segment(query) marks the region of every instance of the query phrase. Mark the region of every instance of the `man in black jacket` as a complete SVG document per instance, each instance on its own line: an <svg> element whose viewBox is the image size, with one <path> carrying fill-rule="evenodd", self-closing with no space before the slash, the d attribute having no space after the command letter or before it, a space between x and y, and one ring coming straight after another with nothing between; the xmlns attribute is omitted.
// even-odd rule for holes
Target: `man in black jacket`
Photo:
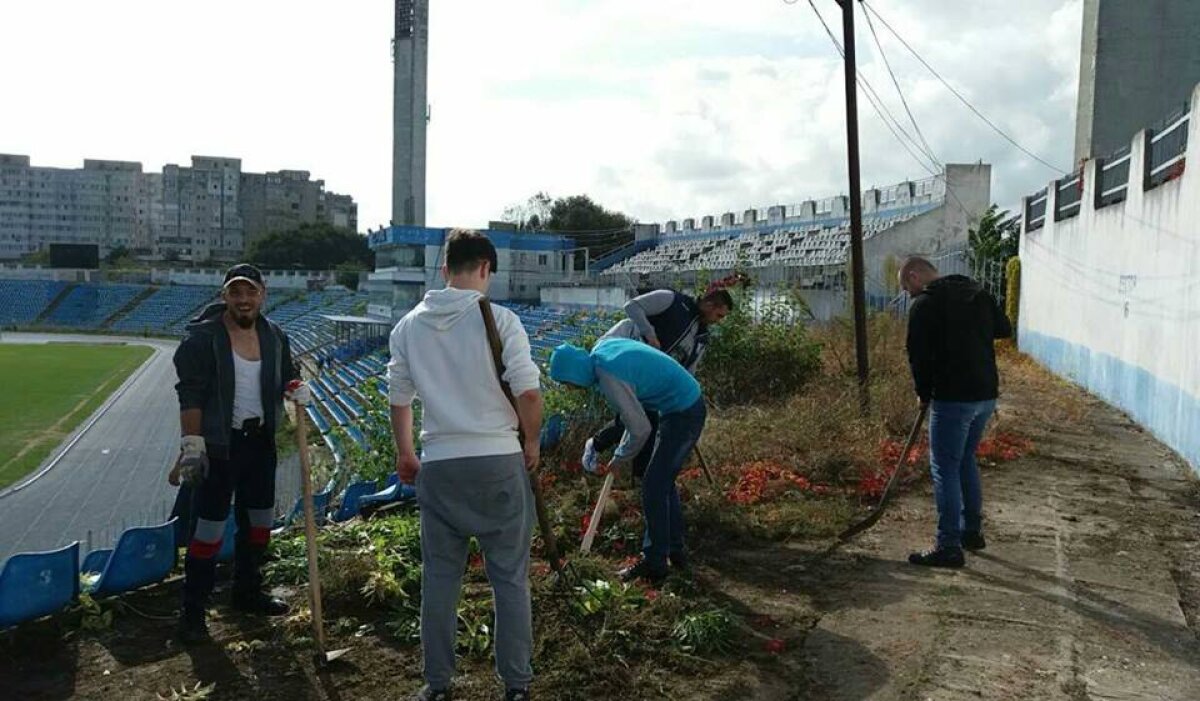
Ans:
<svg viewBox="0 0 1200 701"><path fill-rule="evenodd" d="M993 297L977 283L964 275L940 276L935 266L924 258L914 257L907 259L899 273L900 287L914 298L910 307L907 336L907 351L918 398L922 405L930 404L931 470L938 516L936 547L909 556L911 564L940 567L961 567L965 562L963 549L978 550L985 548L981 522L982 496L980 476L975 453L998 398L998 378L993 341L1012 336L1011 324Z"/></svg>
<svg viewBox="0 0 1200 701"><path fill-rule="evenodd" d="M630 338L643 341L673 357L691 374L695 374L709 340L710 327L720 323L734 308L733 296L723 288L709 291L698 301L691 296L668 289L660 289L643 294L628 301L624 306L627 318L617 323L605 333L601 340L609 338ZM597 470L600 454L619 443L626 430L618 415L586 442L582 462L585 469L591 473ZM641 477L653 451L654 440L650 440L634 461L631 475ZM651 422L652 437L657 431L657 415L653 412L647 412Z"/></svg>
<svg viewBox="0 0 1200 701"><path fill-rule="evenodd" d="M287 335L260 313L267 294L261 273L254 265L242 264L230 268L225 277L221 302L209 306L188 327L188 334L174 354L182 433L180 458L171 476L172 482L181 480L192 493L191 516L194 520L185 562L185 576L179 636L187 644L206 639L205 608L214 585L216 557L220 550L231 499L236 495L235 518L237 523L232 604L241 611L271 615L287 613L286 604L262 591L261 567L274 517L275 431L283 416L284 397L306 406L311 400L292 359Z"/></svg>

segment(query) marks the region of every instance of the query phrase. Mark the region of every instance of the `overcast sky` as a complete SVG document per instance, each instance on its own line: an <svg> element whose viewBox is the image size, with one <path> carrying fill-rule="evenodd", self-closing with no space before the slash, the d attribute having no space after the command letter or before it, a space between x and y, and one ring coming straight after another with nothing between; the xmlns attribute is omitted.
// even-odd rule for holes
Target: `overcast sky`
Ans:
<svg viewBox="0 0 1200 701"><path fill-rule="evenodd" d="M840 61L806 0L787 5L783 0L432 0L427 222L432 226L480 226L538 190L561 196L584 192L645 222L713 214L846 192L843 86ZM0 13L0 153L28 154L36 165L79 167L84 158L139 160L151 171L167 163L187 164L192 154L241 157L245 171L303 169L358 201L361 230L390 218L392 76L389 50L394 12L390 0L207 0L203 3L156 0L40 0L4 3ZM871 0L881 15L967 98L1032 151L1068 169L1072 155L1081 16L1081 0ZM876 28L926 139L940 161L993 163L993 199L1008 207L1055 175L1013 148L975 118L920 66L882 26ZM896 142L866 103L861 101L863 187L925 177L926 173ZM906 120L859 11L857 33L862 70L898 118ZM838 5L832 0L815 1L840 36Z"/></svg>

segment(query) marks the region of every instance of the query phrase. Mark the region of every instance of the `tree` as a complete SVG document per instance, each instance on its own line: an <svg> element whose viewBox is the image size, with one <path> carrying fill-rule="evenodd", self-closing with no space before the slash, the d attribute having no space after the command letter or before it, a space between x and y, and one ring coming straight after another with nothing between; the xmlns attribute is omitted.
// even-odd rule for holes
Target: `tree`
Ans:
<svg viewBox="0 0 1200 701"><path fill-rule="evenodd" d="M981 218L979 224L969 231L970 260L973 268L978 269L984 264L992 262L1004 263L1018 253L1020 222L1016 216L1010 216L1009 210L999 210L997 204L992 204Z"/></svg>
<svg viewBox="0 0 1200 701"><path fill-rule="evenodd" d="M550 218L550 213L553 202L552 198L546 192L538 192L523 203L515 204L505 208L502 217L505 221L515 224L519 230L532 231L540 230Z"/></svg>
<svg viewBox="0 0 1200 701"><path fill-rule="evenodd" d="M286 269L331 270L348 263L356 264L359 269L373 269L374 255L368 244L365 236L321 222L313 224L303 224L293 231L272 233L254 241L247 254L251 261L263 268Z"/></svg>
<svg viewBox="0 0 1200 701"><path fill-rule="evenodd" d="M105 262L110 266L117 267L115 264L125 258L131 258L129 249L123 245L119 245L113 248L105 258Z"/></svg>
<svg viewBox="0 0 1200 701"><path fill-rule="evenodd" d="M357 262L346 262L339 264L336 268L336 283L350 289L357 291L359 286L360 273L370 269Z"/></svg>

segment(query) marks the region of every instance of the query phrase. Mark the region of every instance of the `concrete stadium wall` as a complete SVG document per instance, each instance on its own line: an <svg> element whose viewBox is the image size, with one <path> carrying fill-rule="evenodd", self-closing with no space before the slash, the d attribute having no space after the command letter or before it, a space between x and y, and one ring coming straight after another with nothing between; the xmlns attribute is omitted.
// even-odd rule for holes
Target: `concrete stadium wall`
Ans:
<svg viewBox="0 0 1200 701"><path fill-rule="evenodd" d="M579 286L577 287L543 287L540 291L540 305L564 309L598 309L620 310L630 298L628 290L617 286Z"/></svg>
<svg viewBox="0 0 1200 701"><path fill-rule="evenodd" d="M942 206L898 224L864 241L864 255L868 293L877 295L897 293L895 274L899 264L909 255L919 255L932 258L967 247L969 229L977 223L990 204L991 165L985 164L961 165L947 164L945 174L948 187Z"/></svg>
<svg viewBox="0 0 1200 701"><path fill-rule="evenodd" d="M1194 91L1183 175L1149 190L1144 190L1147 132L1139 132L1132 142L1127 197L1123 202L1095 209L1096 161L1085 163L1082 203L1079 215L1055 222L1056 185L1049 185L1044 228L1021 233L1022 278L1019 326L1019 346L1054 372L1071 379L1126 412L1200 471L1200 229L1200 92Z"/></svg>

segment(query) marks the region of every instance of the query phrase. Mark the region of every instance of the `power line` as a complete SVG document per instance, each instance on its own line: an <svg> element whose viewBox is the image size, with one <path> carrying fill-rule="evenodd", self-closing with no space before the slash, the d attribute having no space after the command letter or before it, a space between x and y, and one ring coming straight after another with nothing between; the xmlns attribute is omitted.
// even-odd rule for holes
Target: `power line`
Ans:
<svg viewBox="0 0 1200 701"><path fill-rule="evenodd" d="M938 175L936 159L921 151L921 147L903 128L887 108L885 104L863 74L856 69L857 83L862 85L864 95L877 114L894 136L921 167L932 175ZM839 55L845 57L844 49L817 8L812 0L808 0L808 4L815 14ZM900 134L905 137L934 164L932 167L913 152Z"/></svg>
<svg viewBox="0 0 1200 701"><path fill-rule="evenodd" d="M1019 150L1053 171L1065 175L1066 171L1055 166L1023 146L989 119L961 94L947 81L910 45L900 35L866 0L860 0L862 5L866 8L869 14L873 14L900 42L920 62L954 95L978 117L998 134Z"/></svg>
<svg viewBox="0 0 1200 701"><path fill-rule="evenodd" d="M925 148L927 154L933 159L936 164L941 165L921 130L910 108L893 70L888 60L872 21L870 13L864 13L868 26L876 47L900 99L906 113L915 131Z"/></svg>
<svg viewBox="0 0 1200 701"><path fill-rule="evenodd" d="M856 70L857 83L861 83L864 96L893 136L922 169L945 184L947 193L963 214L969 218L971 216L951 186L938 159L930 152L925 152L912 136L901 126L863 74ZM844 50L812 0L808 0L808 4L815 14L838 53L844 58ZM909 141L920 152L934 164L932 167L920 158L909 145Z"/></svg>

